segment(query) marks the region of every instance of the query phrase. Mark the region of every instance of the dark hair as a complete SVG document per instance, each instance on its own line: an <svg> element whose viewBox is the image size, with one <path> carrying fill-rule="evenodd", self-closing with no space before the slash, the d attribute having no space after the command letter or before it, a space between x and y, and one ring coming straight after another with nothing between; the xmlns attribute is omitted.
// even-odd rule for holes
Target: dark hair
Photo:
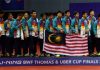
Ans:
<svg viewBox="0 0 100 70"><path fill-rule="evenodd" d="M82 15L83 15L88 12L84 11L83 10Z"/></svg>
<svg viewBox="0 0 100 70"><path fill-rule="evenodd" d="M89 16L91 12L95 10L91 9L89 11Z"/></svg>
<svg viewBox="0 0 100 70"><path fill-rule="evenodd" d="M29 11L25 11L22 13L29 13Z"/></svg>
<svg viewBox="0 0 100 70"><path fill-rule="evenodd" d="M65 13L71 12L70 11L70 10L66 10Z"/></svg>
<svg viewBox="0 0 100 70"><path fill-rule="evenodd" d="M75 15L80 12L76 11L75 11L73 15Z"/></svg>
<svg viewBox="0 0 100 70"><path fill-rule="evenodd" d="M42 17L47 14L45 13L43 13L40 15Z"/></svg>
<svg viewBox="0 0 100 70"><path fill-rule="evenodd" d="M35 10L31 10L30 14L31 13L32 15L33 12L37 12Z"/></svg>
<svg viewBox="0 0 100 70"><path fill-rule="evenodd" d="M54 15L53 13L49 13L49 16Z"/></svg>
<svg viewBox="0 0 100 70"><path fill-rule="evenodd" d="M16 15L19 16L23 16L23 14L24 13L20 12Z"/></svg>
<svg viewBox="0 0 100 70"><path fill-rule="evenodd" d="M12 13L8 13L8 16L13 15Z"/></svg>
<svg viewBox="0 0 100 70"><path fill-rule="evenodd" d="M63 13L61 11L57 11L57 15L59 13Z"/></svg>

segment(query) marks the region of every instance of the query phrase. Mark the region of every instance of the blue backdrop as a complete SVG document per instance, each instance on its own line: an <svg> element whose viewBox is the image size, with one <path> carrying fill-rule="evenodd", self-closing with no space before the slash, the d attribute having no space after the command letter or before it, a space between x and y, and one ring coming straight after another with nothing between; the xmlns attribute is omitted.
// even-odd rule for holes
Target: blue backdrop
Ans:
<svg viewBox="0 0 100 70"><path fill-rule="evenodd" d="M79 11L81 15L82 11L90 12L88 11L91 9L93 9L95 12L96 18L97 16L100 12L100 3L70 3L70 9L71 13L74 13L74 11ZM72 15L71 14L71 16L72 16Z"/></svg>

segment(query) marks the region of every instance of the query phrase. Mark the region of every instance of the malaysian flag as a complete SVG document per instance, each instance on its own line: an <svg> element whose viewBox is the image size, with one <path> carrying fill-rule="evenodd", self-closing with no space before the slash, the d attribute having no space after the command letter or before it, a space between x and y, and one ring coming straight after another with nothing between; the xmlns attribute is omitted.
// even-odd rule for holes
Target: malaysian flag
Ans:
<svg viewBox="0 0 100 70"><path fill-rule="evenodd" d="M88 54L88 37L87 36L85 37L80 37L80 35L76 35L74 34L70 35L66 35L61 33L54 33L56 34L52 33L51 33L47 31L45 31L45 33L44 37L45 35L44 40L44 46L43 50L47 53L53 54L57 54L71 56L87 56Z"/></svg>

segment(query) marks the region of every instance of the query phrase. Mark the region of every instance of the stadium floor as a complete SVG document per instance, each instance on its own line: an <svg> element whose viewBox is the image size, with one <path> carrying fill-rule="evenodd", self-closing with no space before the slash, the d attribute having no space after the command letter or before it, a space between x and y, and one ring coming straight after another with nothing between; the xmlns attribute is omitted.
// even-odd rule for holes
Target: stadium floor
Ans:
<svg viewBox="0 0 100 70"><path fill-rule="evenodd" d="M18 67L0 67L0 70L100 70L100 66L20 66Z"/></svg>

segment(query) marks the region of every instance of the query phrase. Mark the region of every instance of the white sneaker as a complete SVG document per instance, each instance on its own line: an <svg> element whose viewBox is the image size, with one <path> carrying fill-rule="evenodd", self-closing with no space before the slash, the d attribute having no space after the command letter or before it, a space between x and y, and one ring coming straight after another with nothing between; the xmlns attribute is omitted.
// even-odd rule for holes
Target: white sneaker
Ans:
<svg viewBox="0 0 100 70"><path fill-rule="evenodd" d="M60 57L59 53L58 55L57 53L56 57Z"/></svg>

